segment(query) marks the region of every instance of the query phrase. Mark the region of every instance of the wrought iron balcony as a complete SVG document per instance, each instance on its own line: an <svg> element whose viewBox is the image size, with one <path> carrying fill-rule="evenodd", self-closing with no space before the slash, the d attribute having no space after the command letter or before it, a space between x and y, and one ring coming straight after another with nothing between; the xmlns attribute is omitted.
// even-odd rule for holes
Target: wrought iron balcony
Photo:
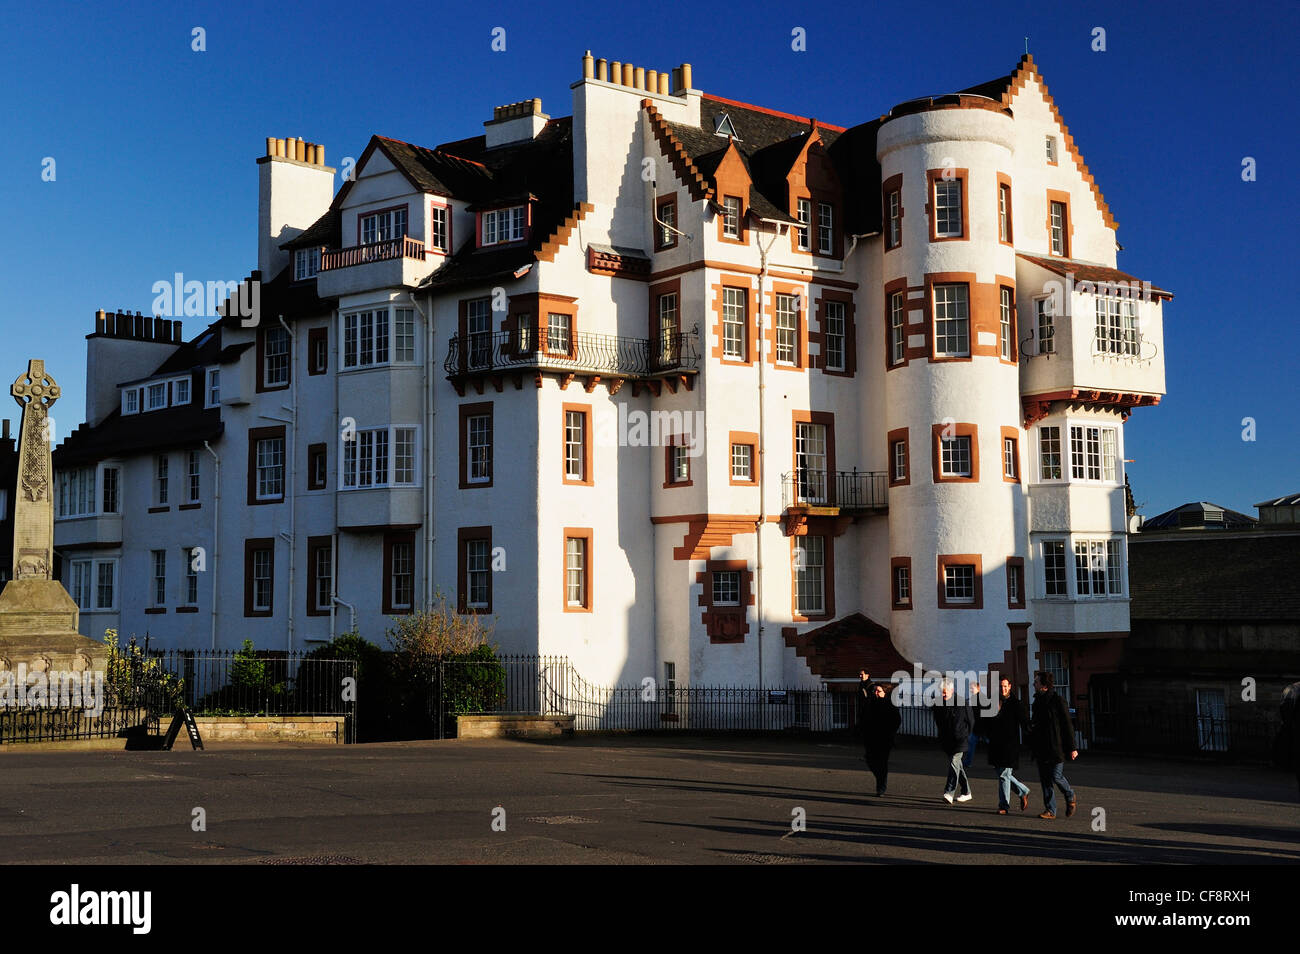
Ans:
<svg viewBox="0 0 1300 954"><path fill-rule="evenodd" d="M885 472L868 472L855 470L850 472L801 469L782 475L782 503L784 511L799 510L813 512L856 513L881 512L887 510L888 476Z"/></svg>
<svg viewBox="0 0 1300 954"><path fill-rule="evenodd" d="M406 258L422 261L426 258L424 245L422 241L405 236L341 249L324 249L321 254L320 271L327 271L376 262Z"/></svg>
<svg viewBox="0 0 1300 954"><path fill-rule="evenodd" d="M475 375L527 370L547 370L630 378L654 378L665 374L696 373L699 359L698 332L679 333L659 341L586 332L555 334L543 327L539 332L531 329L466 334L452 337L444 366L448 378L455 380Z"/></svg>

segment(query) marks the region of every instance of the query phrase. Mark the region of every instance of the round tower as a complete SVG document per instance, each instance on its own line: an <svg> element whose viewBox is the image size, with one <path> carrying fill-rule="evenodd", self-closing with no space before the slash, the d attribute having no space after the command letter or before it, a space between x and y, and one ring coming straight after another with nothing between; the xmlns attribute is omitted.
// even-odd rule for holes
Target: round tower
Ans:
<svg viewBox="0 0 1300 954"><path fill-rule="evenodd" d="M982 670L1001 659L1010 645L1009 623L1027 621L1024 562L1027 534L1023 471L1028 457L1021 425L1015 307L1016 259L1010 230L1013 123L1009 109L984 96L957 95L904 103L890 112L878 131L877 150L882 172L885 228L883 262L887 429L889 433L891 628L899 652L927 669Z"/></svg>

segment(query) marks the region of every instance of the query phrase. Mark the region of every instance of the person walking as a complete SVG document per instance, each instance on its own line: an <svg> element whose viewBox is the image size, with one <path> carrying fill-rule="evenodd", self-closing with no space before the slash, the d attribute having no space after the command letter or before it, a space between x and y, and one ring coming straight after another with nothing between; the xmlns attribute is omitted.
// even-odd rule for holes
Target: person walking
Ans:
<svg viewBox="0 0 1300 954"><path fill-rule="evenodd" d="M968 703L964 702L959 703L954 697L954 683L946 678L941 684L942 701L932 709L937 732L939 745L948 759L947 779L943 797L950 805L954 803L954 793L958 802L969 801L972 797L969 781L963 762L969 739L974 727L974 716ZM979 691L973 684L972 691Z"/></svg>
<svg viewBox="0 0 1300 954"><path fill-rule="evenodd" d="M863 724L865 759L876 780L876 796L884 796L887 790L888 764L897 731L901 724L901 715L889 696L886 685L877 683L870 686L870 694L865 707L865 719Z"/></svg>
<svg viewBox="0 0 1300 954"><path fill-rule="evenodd" d="M1004 676L999 683L999 708L988 729L988 762L999 772L999 802L998 813L1006 815L1010 806L1012 789L1016 792L1022 813L1028 806L1028 796L1030 788L1014 777L1014 770L1019 767L1022 728L1027 731L1029 727L1029 718L1025 706L1018 697L1012 693L1011 681Z"/></svg>
<svg viewBox="0 0 1300 954"><path fill-rule="evenodd" d="M1063 772L1063 765L1067 751L1071 760L1077 759L1078 753L1074 746L1074 731L1066 704L1054 688L1052 673L1041 671L1035 675L1035 698L1032 705L1030 728L1031 747L1038 769L1043 792L1044 810L1038 817L1049 820L1057 818L1055 789L1059 788L1066 799L1066 817L1073 816L1078 800Z"/></svg>

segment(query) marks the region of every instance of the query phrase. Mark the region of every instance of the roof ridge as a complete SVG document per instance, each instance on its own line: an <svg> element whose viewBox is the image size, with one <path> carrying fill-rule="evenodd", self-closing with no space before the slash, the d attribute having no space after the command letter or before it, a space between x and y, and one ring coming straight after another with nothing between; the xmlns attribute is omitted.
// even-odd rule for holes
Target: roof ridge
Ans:
<svg viewBox="0 0 1300 954"><path fill-rule="evenodd" d="M818 128L826 129L838 133L846 131L848 127L844 127L808 117L756 105L711 94L703 94L702 100L714 101L728 105L741 107L785 119L811 125L815 123Z"/></svg>

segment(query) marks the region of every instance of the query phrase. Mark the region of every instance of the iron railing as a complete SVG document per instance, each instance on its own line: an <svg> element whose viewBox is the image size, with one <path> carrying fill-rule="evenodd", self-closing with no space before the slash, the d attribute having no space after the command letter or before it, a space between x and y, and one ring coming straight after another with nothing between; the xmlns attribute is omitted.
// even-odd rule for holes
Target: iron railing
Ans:
<svg viewBox="0 0 1300 954"><path fill-rule="evenodd" d="M444 366L448 377L454 379L476 374L528 369L568 371L626 377L648 377L674 372L696 370L699 361L698 334L694 332L675 334L660 341L587 332L551 333L544 327L538 331L527 329L498 332L478 332L452 336Z"/></svg>
<svg viewBox="0 0 1300 954"><path fill-rule="evenodd" d="M157 734L161 723L183 706L196 715L305 716L344 716L344 741L355 741L357 663L353 660L321 659L302 652L173 650L140 652L132 645L110 657L106 672L81 674L81 693L69 703L69 691L47 691L41 695L6 693L0 703L0 743L122 737ZM24 673L29 682L38 678Z"/></svg>
<svg viewBox="0 0 1300 954"><path fill-rule="evenodd" d="M829 472L822 470L799 469L781 476L783 509L802 507L837 507L842 511L862 512L875 510L884 511L888 506L888 474L880 472L850 471Z"/></svg>

